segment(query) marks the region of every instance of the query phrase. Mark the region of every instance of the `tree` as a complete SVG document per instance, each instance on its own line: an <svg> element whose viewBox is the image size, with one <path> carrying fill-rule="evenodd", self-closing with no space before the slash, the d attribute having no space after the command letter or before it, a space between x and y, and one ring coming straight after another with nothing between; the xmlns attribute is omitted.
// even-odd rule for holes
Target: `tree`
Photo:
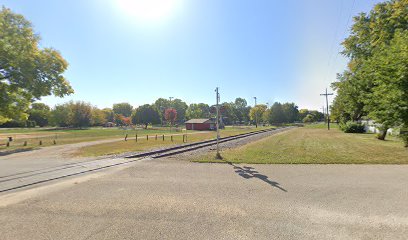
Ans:
<svg viewBox="0 0 408 240"><path fill-rule="evenodd" d="M188 105L183 101L179 99L175 99L170 102L172 108L173 108L176 110L177 114L176 122L181 123L185 123L183 122L187 119L186 118L185 114L188 107Z"/></svg>
<svg viewBox="0 0 408 240"><path fill-rule="evenodd" d="M251 120L255 122L256 121L260 122L264 119L262 117L264 113L267 109L267 106L263 104L259 104L252 108L251 109L249 115Z"/></svg>
<svg viewBox="0 0 408 240"><path fill-rule="evenodd" d="M68 127L70 124L70 118L71 110L68 102L64 104L58 105L57 104L51 112L51 119L52 125L58 126L61 127Z"/></svg>
<svg viewBox="0 0 408 240"><path fill-rule="evenodd" d="M371 58L366 61L361 70L364 75L372 81L373 85L370 93L365 101L366 108L369 113L368 116L378 123L381 123L379 139L384 140L387 132L388 128L403 125L408 125L408 30L402 31L397 30L394 38L389 45L384 45L376 49Z"/></svg>
<svg viewBox="0 0 408 240"><path fill-rule="evenodd" d="M124 121L123 121L125 117L124 115L120 114L115 114L114 117L114 121L116 125L116 126L120 126L124 125Z"/></svg>
<svg viewBox="0 0 408 240"><path fill-rule="evenodd" d="M403 123L406 114L405 101L400 99L406 98L406 78L407 74L406 65L406 49L407 43L406 36L408 21L408 0L395 0L377 4L368 14L362 13L355 17L350 36L343 43L344 49L343 54L350 59L347 70L342 74L338 76L338 81L332 84L337 93L335 100L331 109L336 119L342 122L359 120L363 116L368 115L381 124L382 133L378 139L385 139L387 128ZM402 104L400 108L397 104Z"/></svg>
<svg viewBox="0 0 408 240"><path fill-rule="evenodd" d="M115 120L115 114L111 108L106 108L102 109L102 111L107 122L114 122Z"/></svg>
<svg viewBox="0 0 408 240"><path fill-rule="evenodd" d="M86 127L90 126L92 123L92 106L88 103L86 103L82 101L79 101L75 102L71 102L69 103L70 109L71 110L69 119L70 121L70 125L74 127L80 127L78 128Z"/></svg>
<svg viewBox="0 0 408 240"><path fill-rule="evenodd" d="M59 52L51 48L47 48L41 49L39 46L40 38L38 34L34 34L33 25L21 15L13 13L10 9L3 7L0 13L0 108L0 121L5 121L8 119L27 119L26 111L32 101L37 100L44 96L54 95L60 97L73 93L73 89L62 74L67 69L68 65Z"/></svg>
<svg viewBox="0 0 408 240"><path fill-rule="evenodd" d="M166 121L171 124L172 127L177 119L177 113L176 109L172 108L169 108L165 110L165 115L164 113L165 119Z"/></svg>
<svg viewBox="0 0 408 240"><path fill-rule="evenodd" d="M269 123L272 124L280 124L284 123L286 119L285 114L282 107L282 104L278 102L275 102L271 107L269 117Z"/></svg>
<svg viewBox="0 0 408 240"><path fill-rule="evenodd" d="M145 129L147 129L148 124L156 124L160 123L160 118L159 113L158 113L153 105L146 104L137 108L135 112L132 115L132 122L135 124L141 124L145 125Z"/></svg>
<svg viewBox="0 0 408 240"><path fill-rule="evenodd" d="M103 126L107 121L107 117L104 111L96 107L92 107L92 125L95 126Z"/></svg>
<svg viewBox="0 0 408 240"><path fill-rule="evenodd" d="M289 123L293 123L293 122L297 121L299 113L298 108L294 103L284 103L282 106L283 111L285 116L285 122Z"/></svg>
<svg viewBox="0 0 408 240"><path fill-rule="evenodd" d="M120 114L126 117L130 117L132 113L133 107L133 106L128 103L116 103L118 104L113 104L113 108L112 109L115 114Z"/></svg>
<svg viewBox="0 0 408 240"><path fill-rule="evenodd" d="M315 122L315 119L313 115L311 114L307 114L303 119L302 121L305 123L310 123Z"/></svg>
<svg viewBox="0 0 408 240"><path fill-rule="evenodd" d="M245 99L241 98L236 98L234 104L234 110L237 121L244 123L247 123L249 120L249 113L250 109L247 105L247 101Z"/></svg>
<svg viewBox="0 0 408 240"><path fill-rule="evenodd" d="M31 107L28 112L29 115L28 120L30 121L34 121L37 126L43 127L47 125L48 125L51 113L50 108L50 107L43 103L33 103L31 106Z"/></svg>
<svg viewBox="0 0 408 240"><path fill-rule="evenodd" d="M307 109L301 109L299 110L298 119L299 121L303 121L304 118L309 114L309 110Z"/></svg>
<svg viewBox="0 0 408 240"><path fill-rule="evenodd" d="M210 116L210 108L207 104L201 103L197 104L190 104L186 111L185 116L186 114L186 119L201 118L209 118Z"/></svg>
<svg viewBox="0 0 408 240"><path fill-rule="evenodd" d="M156 100L154 104L156 110L159 114L160 118L162 122L162 124L165 119L164 116L165 109L170 108L170 101L168 99L160 98Z"/></svg>
<svg viewBox="0 0 408 240"><path fill-rule="evenodd" d="M225 102L221 104L221 108L223 109L221 112L222 118L224 123L228 125L232 124L237 121L237 118L235 114L235 108L234 103L229 103Z"/></svg>

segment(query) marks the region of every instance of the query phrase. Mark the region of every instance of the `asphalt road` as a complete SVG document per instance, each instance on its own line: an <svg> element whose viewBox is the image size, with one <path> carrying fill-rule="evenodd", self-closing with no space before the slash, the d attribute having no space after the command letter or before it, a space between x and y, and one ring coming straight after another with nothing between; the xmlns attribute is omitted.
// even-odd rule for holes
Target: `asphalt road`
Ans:
<svg viewBox="0 0 408 240"><path fill-rule="evenodd" d="M5 204L5 196L0 196L0 239L203 239L406 239L408 235L408 166L400 165L252 165L202 164L164 159L150 161L146 160L134 163L131 167L103 176L76 183L59 184L15 193L14 201L9 201Z"/></svg>

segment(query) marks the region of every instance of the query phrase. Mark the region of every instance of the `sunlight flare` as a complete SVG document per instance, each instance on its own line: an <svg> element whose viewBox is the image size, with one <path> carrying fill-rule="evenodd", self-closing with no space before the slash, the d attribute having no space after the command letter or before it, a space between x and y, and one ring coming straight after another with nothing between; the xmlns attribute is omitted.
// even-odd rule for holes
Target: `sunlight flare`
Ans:
<svg viewBox="0 0 408 240"><path fill-rule="evenodd" d="M138 22L155 22L164 21L173 15L181 5L181 0L117 0L117 4L123 14L129 17Z"/></svg>

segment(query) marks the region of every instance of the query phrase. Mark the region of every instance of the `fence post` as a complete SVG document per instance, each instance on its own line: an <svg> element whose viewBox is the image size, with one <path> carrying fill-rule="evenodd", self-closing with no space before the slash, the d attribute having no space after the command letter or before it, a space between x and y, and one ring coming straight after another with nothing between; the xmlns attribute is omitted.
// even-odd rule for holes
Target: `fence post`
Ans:
<svg viewBox="0 0 408 240"><path fill-rule="evenodd" d="M146 140L148 141L149 140L149 136L147 134L146 136Z"/></svg>
<svg viewBox="0 0 408 240"><path fill-rule="evenodd" d="M164 141L164 133L162 136L162 140Z"/></svg>
<svg viewBox="0 0 408 240"><path fill-rule="evenodd" d="M42 140L40 140L39 143L39 145L42 145Z"/></svg>
<svg viewBox="0 0 408 240"><path fill-rule="evenodd" d="M135 138L136 136L135 140L137 143L138 139L138 135L136 133Z"/></svg>
<svg viewBox="0 0 408 240"><path fill-rule="evenodd" d="M55 138L53 141L54 146L55 145L57 144Z"/></svg>
<svg viewBox="0 0 408 240"><path fill-rule="evenodd" d="M125 137L125 141L127 141L128 134L126 134Z"/></svg>
<svg viewBox="0 0 408 240"><path fill-rule="evenodd" d="M173 135L171 135L171 140L173 143Z"/></svg>

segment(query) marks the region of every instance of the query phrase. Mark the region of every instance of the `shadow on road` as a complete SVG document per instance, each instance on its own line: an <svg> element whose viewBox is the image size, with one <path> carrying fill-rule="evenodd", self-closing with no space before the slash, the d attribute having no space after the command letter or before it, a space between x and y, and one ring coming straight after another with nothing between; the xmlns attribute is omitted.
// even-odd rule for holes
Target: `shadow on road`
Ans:
<svg viewBox="0 0 408 240"><path fill-rule="evenodd" d="M17 149L5 151L1 151L0 153L0 157L3 156L5 156L17 153L24 152L32 151L36 149L37 148L35 148L29 147L31 148Z"/></svg>
<svg viewBox="0 0 408 240"><path fill-rule="evenodd" d="M226 162L230 165L233 166L234 169L237 174L242 177L246 179L255 178L259 179L265 182L270 185L270 186L275 187L285 192L287 192L287 190L280 186L280 185L278 182L272 181L268 178L268 176L261 174L252 167L243 166L243 167L238 166L230 162Z"/></svg>

